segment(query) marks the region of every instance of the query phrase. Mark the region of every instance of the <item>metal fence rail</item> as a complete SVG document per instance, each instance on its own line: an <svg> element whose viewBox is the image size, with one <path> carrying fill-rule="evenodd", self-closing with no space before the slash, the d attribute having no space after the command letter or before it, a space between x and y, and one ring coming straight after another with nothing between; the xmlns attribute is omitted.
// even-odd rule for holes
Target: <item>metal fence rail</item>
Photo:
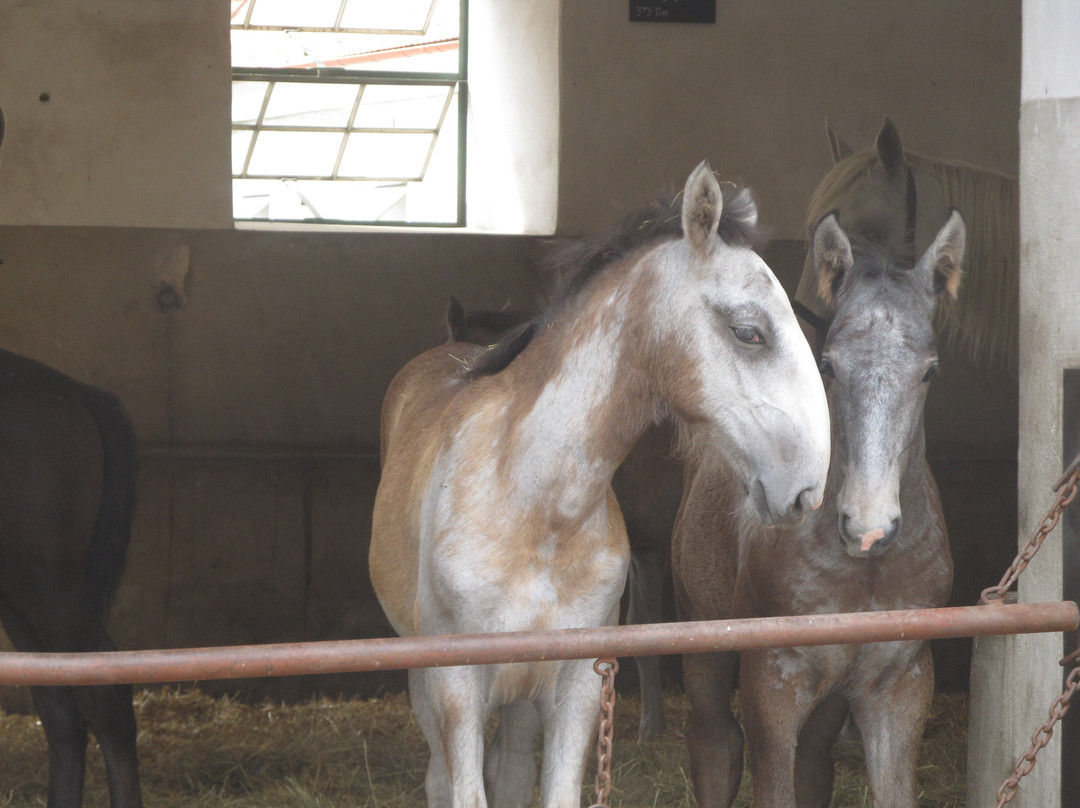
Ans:
<svg viewBox="0 0 1080 808"><path fill-rule="evenodd" d="M437 636L99 653L0 653L0 684L31 685L83 685L249 678L498 663L737 650L1028 633L1071 631L1080 626L1080 612L1075 602L997 604L982 606L657 624L550 631Z"/></svg>

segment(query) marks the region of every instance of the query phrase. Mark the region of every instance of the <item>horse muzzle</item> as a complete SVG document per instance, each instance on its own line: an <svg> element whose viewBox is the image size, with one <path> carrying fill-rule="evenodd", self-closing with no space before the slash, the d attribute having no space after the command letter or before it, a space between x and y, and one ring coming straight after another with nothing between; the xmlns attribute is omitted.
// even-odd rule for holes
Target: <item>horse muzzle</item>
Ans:
<svg viewBox="0 0 1080 808"><path fill-rule="evenodd" d="M750 499L759 518L765 526L785 525L797 523L808 513L819 508L823 500L823 485L813 485L800 488L794 493L785 495L774 491L770 492L760 478L754 481L749 488Z"/></svg>
<svg viewBox="0 0 1080 808"><path fill-rule="evenodd" d="M900 534L902 519L898 516L883 526L869 527L858 525L848 514L841 512L838 517L838 531L846 552L850 557L871 559L879 557L887 551L896 541Z"/></svg>

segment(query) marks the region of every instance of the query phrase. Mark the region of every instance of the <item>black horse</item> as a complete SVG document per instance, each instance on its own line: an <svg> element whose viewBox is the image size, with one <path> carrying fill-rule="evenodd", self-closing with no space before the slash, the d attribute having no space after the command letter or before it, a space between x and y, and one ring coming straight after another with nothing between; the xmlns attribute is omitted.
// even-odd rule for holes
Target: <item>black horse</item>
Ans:
<svg viewBox="0 0 1080 808"><path fill-rule="evenodd" d="M18 651L79 652L114 649L101 619L117 587L124 565L135 501L137 460L135 436L125 411L115 396L74 380L42 364L6 351L0 351L0 620ZM136 750L136 727L130 685L31 688L33 702L45 732L49 749L49 808L78 808L82 802L88 727L103 751L112 808L141 807Z"/></svg>

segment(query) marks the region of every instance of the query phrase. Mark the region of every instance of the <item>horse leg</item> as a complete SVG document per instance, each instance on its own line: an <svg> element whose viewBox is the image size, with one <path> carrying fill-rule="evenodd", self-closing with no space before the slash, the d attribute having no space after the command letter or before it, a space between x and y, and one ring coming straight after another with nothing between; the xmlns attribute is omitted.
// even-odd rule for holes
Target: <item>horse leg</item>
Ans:
<svg viewBox="0 0 1080 808"><path fill-rule="evenodd" d="M628 579L628 604L626 622L634 625L660 622L662 618L661 603L665 566L666 550L655 547L632 547L630 573ZM635 657L639 677L641 701L641 716L639 728L639 739L645 741L654 740L666 731L659 657L653 655Z"/></svg>
<svg viewBox="0 0 1080 808"><path fill-rule="evenodd" d="M136 746L137 730L132 700L132 689L130 685L72 687L76 704L97 740L103 754L112 808L139 808L142 804Z"/></svg>
<svg viewBox="0 0 1080 808"><path fill-rule="evenodd" d="M48 808L79 808L82 804L88 734L86 726L78 710L71 687L30 687L31 697L46 737L49 757ZM5 597L0 602L0 618L9 637L17 650L27 652L42 652L46 650L30 624Z"/></svg>
<svg viewBox="0 0 1080 808"><path fill-rule="evenodd" d="M578 808L581 803L581 790L587 756L594 742L601 703L601 679L593 670L591 659L559 662L560 670L555 682L538 700L544 731L544 742L540 808Z"/></svg>
<svg viewBox="0 0 1080 808"><path fill-rule="evenodd" d="M409 671L409 693L414 712L431 752L425 783L429 808L487 808L483 779L483 727L486 717L479 705L478 670L471 668L449 668L445 669L418 669Z"/></svg>
<svg viewBox="0 0 1080 808"><path fill-rule="evenodd" d="M692 717L686 737L690 760L691 777L697 803L700 808L727 808L734 800L738 792L743 770L743 733L731 709L731 695L735 687L739 660L738 653L687 654L683 656L683 679Z"/></svg>
<svg viewBox="0 0 1080 808"><path fill-rule="evenodd" d="M31 687L31 695L35 710L40 718L47 740L49 763L48 792L47 808L78 808L82 805L88 735L86 726L80 715L70 688L66 687Z"/></svg>
<svg viewBox="0 0 1080 808"><path fill-rule="evenodd" d="M741 654L739 680L741 705L750 753L750 772L752 777L755 808L791 808L796 805L795 778L796 751L800 728L808 714L815 706L814 699L805 686L805 673L796 673L792 670L798 662L785 660L785 675L780 676L774 655L785 652L754 651Z"/></svg>
<svg viewBox="0 0 1080 808"><path fill-rule="evenodd" d="M915 808L918 804L917 766L920 743L932 702L934 686L933 665L929 645L925 643L911 664L903 671L855 694L849 694L852 711L863 736L868 777L874 808Z"/></svg>
<svg viewBox="0 0 1080 808"><path fill-rule="evenodd" d="M540 729L539 715L534 705L527 701L517 701L501 707L498 731L485 759L484 776L488 803L495 808L527 808L532 802L537 776L535 757L535 742Z"/></svg>
<svg viewBox="0 0 1080 808"><path fill-rule="evenodd" d="M848 712L846 700L840 693L833 693L824 699L810 714L800 732L795 763L795 779L796 801L798 808L827 808L831 800L834 782L835 768L832 756L832 747L844 725Z"/></svg>
<svg viewBox="0 0 1080 808"><path fill-rule="evenodd" d="M112 808L138 808L142 805L137 756L137 733L130 684L43 689L41 694L32 694L50 745L50 804L54 787L61 790L57 799L64 803L71 792L72 765L84 772L87 727L94 733L104 758ZM18 650L85 652L114 650L115 647L95 613L92 600L77 582L66 587L60 585L22 586L18 592L7 586L0 616ZM24 605L15 606L11 595Z"/></svg>

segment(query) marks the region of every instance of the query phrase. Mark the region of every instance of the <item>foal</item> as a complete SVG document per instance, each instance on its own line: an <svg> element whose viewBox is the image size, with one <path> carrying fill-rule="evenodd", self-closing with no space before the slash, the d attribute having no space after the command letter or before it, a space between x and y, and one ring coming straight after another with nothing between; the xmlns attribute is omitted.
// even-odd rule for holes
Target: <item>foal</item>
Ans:
<svg viewBox="0 0 1080 808"><path fill-rule="evenodd" d="M830 457L827 404L813 358L778 281L751 247L757 210L747 191L724 193L704 162L690 175L680 201L659 206L651 226L584 243L577 258L567 257L567 290L553 308L493 349L447 344L418 356L397 375L387 392L383 413L383 471L374 509L370 564L373 586L396 632L407 635L558 629L614 624L630 555L623 521L610 484L613 473L647 425L669 411L683 426L689 452L718 452L727 459L764 522L778 523L797 518L818 506ZM587 660L413 670L408 678L413 709L432 751L425 784L430 806L530 805L535 779L532 746L540 724L545 730L540 804L546 808L578 806L587 751L597 722L601 683ZM483 725L500 708L500 731L484 770Z"/></svg>
<svg viewBox="0 0 1080 808"><path fill-rule="evenodd" d="M728 469L710 457L691 465L673 540L673 568L680 619L693 620L923 608L945 606L951 585L952 563L937 488L926 462L923 409L929 381L939 369L932 321L938 299L957 294L965 241L964 222L955 210L915 267L899 265L873 249L855 251L832 213L817 226L812 243L820 297L834 314L821 357L832 417L833 449L824 505L797 525L765 529L744 506L745 497ZM830 801L834 773L830 751L850 709L863 737L874 806L917 806L916 761L935 682L929 644L919 641L762 650L733 654L685 655L684 680L694 718L688 741L695 794L700 808L731 805L742 773L743 736L729 705L737 663L741 706L750 744L755 808L824 808Z"/></svg>

